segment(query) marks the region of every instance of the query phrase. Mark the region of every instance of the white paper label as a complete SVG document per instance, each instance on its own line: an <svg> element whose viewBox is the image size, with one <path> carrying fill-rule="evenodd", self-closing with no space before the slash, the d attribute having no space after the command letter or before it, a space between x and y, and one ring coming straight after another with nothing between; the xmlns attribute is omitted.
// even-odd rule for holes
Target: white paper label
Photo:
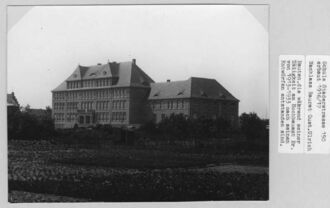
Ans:
<svg viewBox="0 0 330 208"><path fill-rule="evenodd" d="M279 124L280 133L279 144L279 152L284 153L329 153L330 149L329 126L328 122L330 118L330 113L325 106L330 102L328 88L327 89L329 72L330 56L309 56L283 55L279 57L280 82L279 99L280 103L279 107L280 111Z"/></svg>

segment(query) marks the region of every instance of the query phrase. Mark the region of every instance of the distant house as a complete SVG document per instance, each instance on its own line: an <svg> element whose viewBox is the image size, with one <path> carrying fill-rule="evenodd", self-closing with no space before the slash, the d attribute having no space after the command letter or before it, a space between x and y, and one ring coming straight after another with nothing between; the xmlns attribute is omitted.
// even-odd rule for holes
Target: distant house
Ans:
<svg viewBox="0 0 330 208"><path fill-rule="evenodd" d="M7 110L10 111L19 110L20 106L16 97L15 96L14 92L10 93L12 94L7 94Z"/></svg>
<svg viewBox="0 0 330 208"><path fill-rule="evenodd" d="M26 113L30 114L28 115L32 115L34 116L38 119L40 119L44 118L48 116L51 116L51 112L46 110L47 109L36 109L28 108L30 109L26 109Z"/></svg>
<svg viewBox="0 0 330 208"><path fill-rule="evenodd" d="M109 124L115 126L129 127L130 126L138 126L152 120L159 122L164 118L172 114L181 114L191 117L198 117L202 116L211 118L222 117L230 121L234 126L238 126L238 107L239 101L220 84L214 79L199 78L193 77L183 81L156 83L141 69L137 66L135 58L129 62L109 62L105 64L99 64L92 66L84 66L78 65L71 75L52 91L52 102L53 110L52 115L55 122L55 128L73 128L74 126L83 127L94 126L98 124Z"/></svg>

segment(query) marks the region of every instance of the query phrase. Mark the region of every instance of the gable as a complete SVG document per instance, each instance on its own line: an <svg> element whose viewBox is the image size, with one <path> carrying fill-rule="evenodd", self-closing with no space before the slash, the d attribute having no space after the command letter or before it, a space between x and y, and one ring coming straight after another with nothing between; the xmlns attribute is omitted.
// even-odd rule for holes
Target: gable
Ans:
<svg viewBox="0 0 330 208"><path fill-rule="evenodd" d="M19 104L14 94L15 93L10 93L12 94L7 94L7 106L15 106L19 107Z"/></svg>

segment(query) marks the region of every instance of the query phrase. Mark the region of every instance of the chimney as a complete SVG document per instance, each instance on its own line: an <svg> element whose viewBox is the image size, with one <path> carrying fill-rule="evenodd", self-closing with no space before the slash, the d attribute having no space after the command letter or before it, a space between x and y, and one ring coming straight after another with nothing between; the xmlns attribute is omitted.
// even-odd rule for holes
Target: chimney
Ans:
<svg viewBox="0 0 330 208"><path fill-rule="evenodd" d="M132 63L135 64L136 64L136 59L132 59Z"/></svg>
<svg viewBox="0 0 330 208"><path fill-rule="evenodd" d="M167 83L170 83L172 81L169 79L167 79Z"/></svg>

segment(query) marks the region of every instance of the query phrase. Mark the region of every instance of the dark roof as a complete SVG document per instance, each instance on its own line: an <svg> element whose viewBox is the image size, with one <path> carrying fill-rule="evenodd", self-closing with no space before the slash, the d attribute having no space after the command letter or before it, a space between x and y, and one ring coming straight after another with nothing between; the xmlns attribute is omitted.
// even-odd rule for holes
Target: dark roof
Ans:
<svg viewBox="0 0 330 208"><path fill-rule="evenodd" d="M47 116L48 115L48 111L44 109L30 109L32 108L28 109L27 108L26 112L31 115L33 115L39 117Z"/></svg>
<svg viewBox="0 0 330 208"><path fill-rule="evenodd" d="M11 94L7 94L7 106L15 106L19 107L19 104L13 92Z"/></svg>
<svg viewBox="0 0 330 208"><path fill-rule="evenodd" d="M118 86L122 87L127 86L142 86L144 87L149 85L154 82L147 74L136 65L134 61L129 62L123 62L119 63L113 62L109 62L106 64L100 64L92 66L81 66L79 65L69 77L56 88L52 91L63 91L67 90L66 83L68 81L80 80L93 79L106 78L113 77L118 78L117 84L113 85L114 87Z"/></svg>
<svg viewBox="0 0 330 208"><path fill-rule="evenodd" d="M214 79L192 77L187 80L181 81L168 82L158 83L151 83L151 91L149 97L150 100L164 99L183 98L197 98L214 99L218 99L238 101L235 97L228 92L225 88Z"/></svg>

